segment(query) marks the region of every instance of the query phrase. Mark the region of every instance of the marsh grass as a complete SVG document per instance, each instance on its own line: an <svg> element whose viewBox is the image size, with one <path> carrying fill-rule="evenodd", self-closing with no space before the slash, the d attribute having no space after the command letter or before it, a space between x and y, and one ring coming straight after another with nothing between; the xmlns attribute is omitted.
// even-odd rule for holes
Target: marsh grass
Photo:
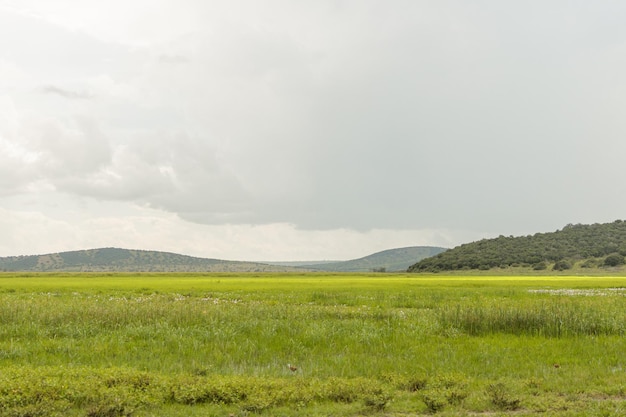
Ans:
<svg viewBox="0 0 626 417"><path fill-rule="evenodd" d="M0 276L0 415L190 415L197 409L217 415L259 413L289 415L350 415L380 413L460 413L504 410L508 399L519 409L560 412L588 395L605 396L596 404L617 404L626 395L625 328L626 299L623 290L626 278L606 278L421 277L394 275L233 276L229 275L132 275L63 275ZM493 384L507 379L505 389ZM286 364L297 364L297 371L291 371Z"/></svg>
<svg viewBox="0 0 626 417"><path fill-rule="evenodd" d="M557 297L534 299L530 297L507 302L500 300L487 300L479 304L470 303L451 305L440 308L439 321L442 326L457 328L473 336L497 333L508 333L518 335L524 335L554 337L566 337L586 335L590 336L609 335L626 336L626 315L624 297L616 293L616 297L606 297L596 300L586 297L565 295Z"/></svg>

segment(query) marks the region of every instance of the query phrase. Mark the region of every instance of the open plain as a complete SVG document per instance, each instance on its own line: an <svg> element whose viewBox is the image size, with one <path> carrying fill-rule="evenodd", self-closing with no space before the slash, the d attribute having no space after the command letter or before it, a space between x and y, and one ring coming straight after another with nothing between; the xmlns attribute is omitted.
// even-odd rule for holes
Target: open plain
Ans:
<svg viewBox="0 0 626 417"><path fill-rule="evenodd" d="M510 276L454 276L399 274L27 274L0 274L0 416L245 416L253 414L291 416L423 415L610 416L626 414L626 277Z"/></svg>

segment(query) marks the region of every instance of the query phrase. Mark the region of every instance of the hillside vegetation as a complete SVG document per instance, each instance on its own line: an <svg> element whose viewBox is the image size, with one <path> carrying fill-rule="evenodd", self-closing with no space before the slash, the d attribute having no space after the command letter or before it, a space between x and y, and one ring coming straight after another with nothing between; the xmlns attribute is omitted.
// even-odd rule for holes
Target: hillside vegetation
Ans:
<svg viewBox="0 0 626 417"><path fill-rule="evenodd" d="M582 268L617 267L624 264L626 253L626 222L619 220L611 223L586 225L580 224L569 224L562 229L551 233L539 233L532 235L516 237L501 236L493 239L485 239L459 246L430 258L423 259L408 268L408 272L433 272L463 270L486 270L498 267L531 267L536 270L550 269L555 270L566 270L576 266Z"/></svg>
<svg viewBox="0 0 626 417"><path fill-rule="evenodd" d="M371 255L357 259L346 261L305 265L300 266L312 270L326 271L347 272L365 272L374 271L383 272L404 271L417 260L419 260L436 255L446 250L446 248L422 246L410 247L391 249L375 253Z"/></svg>
<svg viewBox="0 0 626 417"><path fill-rule="evenodd" d="M166 252L112 248L97 249L74 251L40 255L0 257L0 271L45 271L49 272L62 271L89 272L285 272L297 270L295 268L267 265L259 263L231 261L215 259L194 257Z"/></svg>

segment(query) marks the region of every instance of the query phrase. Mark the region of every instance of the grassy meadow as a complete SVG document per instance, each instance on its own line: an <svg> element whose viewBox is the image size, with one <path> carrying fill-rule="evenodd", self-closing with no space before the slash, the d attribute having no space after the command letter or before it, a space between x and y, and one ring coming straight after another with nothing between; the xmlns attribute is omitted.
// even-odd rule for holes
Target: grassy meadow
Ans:
<svg viewBox="0 0 626 417"><path fill-rule="evenodd" d="M232 275L228 274L0 274L0 416L247 416L251 415L286 416L428 415L605 416L626 415L626 277L466 276L375 274Z"/></svg>

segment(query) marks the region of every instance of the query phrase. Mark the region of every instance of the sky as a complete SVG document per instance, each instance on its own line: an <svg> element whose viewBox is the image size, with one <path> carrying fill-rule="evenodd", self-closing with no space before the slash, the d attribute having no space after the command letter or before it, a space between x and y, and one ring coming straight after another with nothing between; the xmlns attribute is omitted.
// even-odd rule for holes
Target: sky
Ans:
<svg viewBox="0 0 626 417"><path fill-rule="evenodd" d="M391 0L320 0L304 2L281 0L108 0L0 0L0 257L105 247L158 250L219 259L266 261L352 259L390 248L421 245L450 247L484 238L555 231L570 223L602 223L626 218L626 116L626 2L614 1Z"/></svg>

